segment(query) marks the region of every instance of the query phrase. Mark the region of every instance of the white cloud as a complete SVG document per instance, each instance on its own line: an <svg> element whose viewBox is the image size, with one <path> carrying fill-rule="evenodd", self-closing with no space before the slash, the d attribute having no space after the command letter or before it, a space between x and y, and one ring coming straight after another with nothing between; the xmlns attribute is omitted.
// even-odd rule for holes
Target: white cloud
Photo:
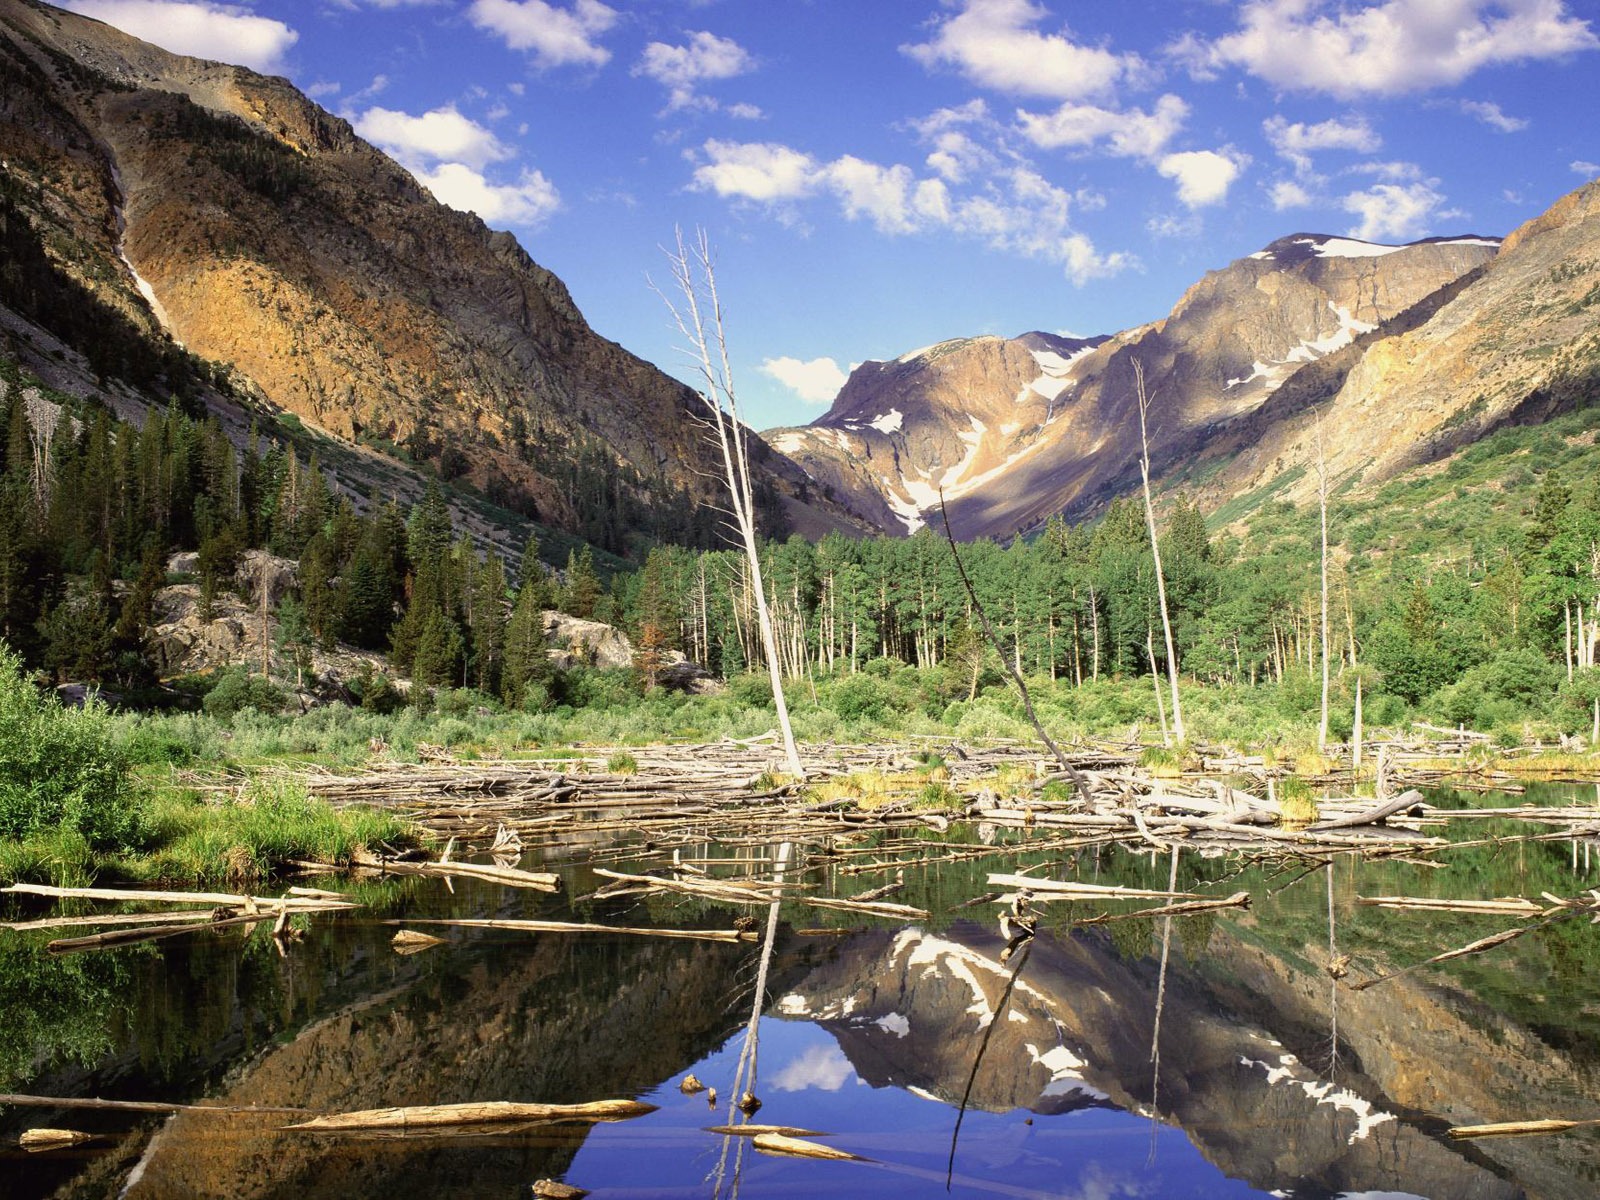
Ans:
<svg viewBox="0 0 1600 1200"><path fill-rule="evenodd" d="M787 356L765 359L760 366L761 371L775 379L794 392L805 402L819 404L830 404L849 377L832 357L821 357L806 361Z"/></svg>
<svg viewBox="0 0 1600 1200"><path fill-rule="evenodd" d="M127 33L178 54L244 65L268 74L282 71L284 57L300 35L282 21L254 15L246 8L232 4L177 0L61 0L62 6L112 25Z"/></svg>
<svg viewBox="0 0 1600 1200"><path fill-rule="evenodd" d="M1241 28L1210 43L1187 37L1173 49L1202 75L1232 64L1281 88L1350 97L1367 94L1396 95L1456 84L1480 69L1492 65L1556 57L1600 47L1600 40L1586 21L1568 15L1563 0L1385 0L1381 3L1332 5L1328 0L1252 0L1244 5Z"/></svg>
<svg viewBox="0 0 1600 1200"><path fill-rule="evenodd" d="M659 42L648 43L633 73L656 80L669 89L669 110L698 106L708 103L696 93L700 83L734 78L753 69L755 60L735 41L702 31L691 33L688 45L674 46Z"/></svg>
<svg viewBox="0 0 1600 1200"><path fill-rule="evenodd" d="M724 198L766 205L788 218L793 202L817 196L832 196L847 219L870 221L881 233L901 235L947 232L981 241L998 251L1059 263L1073 283L1109 276L1136 265L1136 259L1122 253L1100 254L1088 238L1072 229L1071 214L1078 199L1023 164L999 168L958 194L944 178L920 178L905 164L882 165L849 154L825 163L792 148L776 143L735 143L709 139L693 175L692 187Z"/></svg>
<svg viewBox="0 0 1600 1200"><path fill-rule="evenodd" d="M824 1046L812 1046L775 1073L771 1085L775 1091L792 1092L815 1088L825 1091L837 1091L856 1074L837 1044L831 1044Z"/></svg>
<svg viewBox="0 0 1600 1200"><path fill-rule="evenodd" d="M805 195L814 188L817 164L810 156L777 143L738 143L710 140L703 147L710 161L697 167L693 174L693 186L700 190L708 190L724 198L744 199L766 203L794 199Z"/></svg>
<svg viewBox="0 0 1600 1200"><path fill-rule="evenodd" d="M352 123L356 132L403 163L418 161L456 162L481 170L485 165L512 157L514 152L502 143L491 131L459 113L453 106L448 105L418 116L379 107L369 108Z"/></svg>
<svg viewBox="0 0 1600 1200"><path fill-rule="evenodd" d="M1463 100L1460 105L1464 113L1474 117L1483 123L1501 132L1516 132L1528 127L1529 123L1526 119L1509 116L1503 112L1497 103Z"/></svg>
<svg viewBox="0 0 1600 1200"><path fill-rule="evenodd" d="M1034 27L1048 12L1027 0L960 0L958 13L940 23L930 42L901 47L906 53L929 69L950 66L972 83L1004 92L1068 100L1104 93L1120 78L1143 71L1137 56L1117 55L1105 49L1076 44L1067 34L1041 33Z"/></svg>
<svg viewBox="0 0 1600 1200"><path fill-rule="evenodd" d="M1586 160L1575 160L1568 165L1571 171L1587 177L1600 176L1600 165Z"/></svg>
<svg viewBox="0 0 1600 1200"><path fill-rule="evenodd" d="M746 120L760 120L765 118L765 113L759 106L745 102L738 102L727 106L725 110L728 115L737 119Z"/></svg>
<svg viewBox="0 0 1600 1200"><path fill-rule="evenodd" d="M552 183L537 170L525 168L515 184L494 185L481 173L462 163L448 162L427 170L411 169L412 173L441 203L458 210L476 213L485 223L496 226L510 224L537 225L561 207L559 193Z"/></svg>
<svg viewBox="0 0 1600 1200"><path fill-rule="evenodd" d="M1150 113L1136 108L1120 111L1085 104L1063 103L1053 114L1035 114L1019 110L1017 116L1022 133L1033 144L1043 149L1090 147L1103 140L1112 154L1149 160L1160 155L1170 141L1181 129L1189 113L1189 107L1183 98L1167 93L1160 98Z"/></svg>
<svg viewBox="0 0 1600 1200"><path fill-rule="evenodd" d="M1178 152L1166 155L1159 160L1157 167L1159 174L1177 180L1179 201L1191 209L1218 203L1225 199L1230 186L1250 161L1248 156L1231 150L1219 151L1203 150Z"/></svg>
<svg viewBox="0 0 1600 1200"><path fill-rule="evenodd" d="M468 16L476 27L499 35L511 49L531 52L537 67L548 68L569 65L598 67L608 62L612 54L596 40L612 28L620 18L618 12L597 0L575 0L570 9L561 8L541 0L473 0Z"/></svg>
<svg viewBox="0 0 1600 1200"><path fill-rule="evenodd" d="M1300 173L1308 173L1311 169L1311 152L1332 149L1371 152L1383 145L1380 136L1369 126L1364 118L1357 117L1342 121L1334 118L1312 125L1297 122L1291 123L1281 116L1274 116L1263 122L1263 131L1269 143L1280 156L1290 161Z"/></svg>
<svg viewBox="0 0 1600 1200"><path fill-rule="evenodd" d="M1271 185L1270 196L1275 211L1283 211L1293 208L1309 207L1313 202L1313 198L1309 191L1300 182L1281 180Z"/></svg>
<svg viewBox="0 0 1600 1200"><path fill-rule="evenodd" d="M1410 241L1425 235L1430 219L1441 214L1437 211L1445 198L1435 190L1438 180L1426 180L1405 185L1382 183L1365 190L1348 194L1340 202L1344 210L1360 217L1362 222L1348 231L1350 236L1367 241Z"/></svg>

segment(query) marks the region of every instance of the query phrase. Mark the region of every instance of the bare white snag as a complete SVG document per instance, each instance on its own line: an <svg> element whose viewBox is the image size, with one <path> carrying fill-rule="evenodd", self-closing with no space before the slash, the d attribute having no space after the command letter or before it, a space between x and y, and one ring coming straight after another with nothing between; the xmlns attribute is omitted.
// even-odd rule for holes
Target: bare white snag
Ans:
<svg viewBox="0 0 1600 1200"><path fill-rule="evenodd" d="M731 505L730 514L744 550L749 569L758 625L767 664L789 773L803 780L805 773L794 738L784 691L779 650L761 571L752 480L746 441L746 428L740 420L726 340L724 317L716 285L712 248L704 230L698 230L692 245L686 245L681 229L676 232L675 249L665 249L679 300L656 288L669 309L703 384L698 393L706 411L704 422L720 449Z"/></svg>
<svg viewBox="0 0 1600 1200"><path fill-rule="evenodd" d="M1141 363L1135 358L1132 363L1135 376L1141 433L1141 457L1140 462L1145 510L1152 551L1165 644L1166 657L1171 696L1173 730L1178 744L1186 740L1178 683L1178 670L1160 555L1150 482L1150 463L1148 447L1147 422L1148 397Z"/></svg>

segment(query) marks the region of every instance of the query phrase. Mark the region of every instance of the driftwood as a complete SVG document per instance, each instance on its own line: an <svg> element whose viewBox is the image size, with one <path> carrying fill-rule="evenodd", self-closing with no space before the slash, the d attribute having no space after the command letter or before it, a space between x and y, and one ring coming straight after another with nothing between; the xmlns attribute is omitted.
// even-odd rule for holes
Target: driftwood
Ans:
<svg viewBox="0 0 1600 1200"><path fill-rule="evenodd" d="M19 1142L20 1147L31 1152L42 1152L68 1148L94 1140L94 1135L73 1130L46 1128L30 1128L20 1135Z"/></svg>
<svg viewBox="0 0 1600 1200"><path fill-rule="evenodd" d="M595 933L725 942L753 941L757 935L738 930L708 930L629 927L593 923L505 919L428 919L414 918L407 923L412 924L498 929L538 933ZM385 923L400 924L399 920Z"/></svg>
<svg viewBox="0 0 1600 1200"><path fill-rule="evenodd" d="M819 1143L775 1133L763 1133L755 1136L753 1143L755 1149L766 1154L828 1160L851 1161L868 1161L860 1156Z"/></svg>
<svg viewBox="0 0 1600 1200"><path fill-rule="evenodd" d="M1600 1126L1600 1118L1571 1120L1547 1119L1450 1127L1446 1132L1452 1139L1469 1139L1506 1136L1555 1134L1574 1129Z"/></svg>
<svg viewBox="0 0 1600 1200"><path fill-rule="evenodd" d="M343 1132L373 1130L401 1130L490 1125L536 1121L589 1122L624 1120L656 1111L657 1106L634 1100L604 1100L577 1104L550 1104L503 1102L487 1102L361 1110L325 1116L285 1127L289 1130L305 1132Z"/></svg>

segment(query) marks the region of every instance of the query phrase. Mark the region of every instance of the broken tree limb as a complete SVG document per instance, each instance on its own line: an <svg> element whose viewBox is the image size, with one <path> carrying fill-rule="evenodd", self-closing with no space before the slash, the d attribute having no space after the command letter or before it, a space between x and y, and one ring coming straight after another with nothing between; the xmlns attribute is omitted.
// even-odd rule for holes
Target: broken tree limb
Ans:
<svg viewBox="0 0 1600 1200"><path fill-rule="evenodd" d="M574 1104L551 1104L504 1102L487 1102L373 1109L328 1115L285 1127L289 1130L308 1132L341 1132L371 1130L402 1130L539 1121L612 1121L632 1118L656 1111L657 1106L634 1100L605 1100Z"/></svg>
<svg viewBox="0 0 1600 1200"><path fill-rule="evenodd" d="M1575 910L1569 910L1543 920L1496 933L1393 972L1356 983L1351 985L1352 990L1360 991L1404 975L1424 967L1489 950L1520 937L1529 932L1546 927L1556 921L1574 915Z"/></svg>

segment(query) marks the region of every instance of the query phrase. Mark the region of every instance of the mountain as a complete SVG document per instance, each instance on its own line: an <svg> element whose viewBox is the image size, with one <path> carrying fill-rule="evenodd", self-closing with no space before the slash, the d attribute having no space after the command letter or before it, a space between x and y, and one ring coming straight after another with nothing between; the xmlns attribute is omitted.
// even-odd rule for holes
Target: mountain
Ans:
<svg viewBox="0 0 1600 1200"><path fill-rule="evenodd" d="M1078 516L1137 485L1140 444L1135 364L1142 368L1149 405L1150 454L1156 471L1171 474L1220 430L1262 409L1309 365L1327 362L1483 267L1497 253L1498 239L1470 236L1387 246L1316 234L1294 234L1206 276L1187 291L1166 319L1107 337L1077 340L1029 334L1017 339L981 338L941 343L890 362L857 367L827 415L808 427L771 431L768 437L847 507L887 528L912 532L930 519L942 487L956 536L1005 536L1034 527L1056 512Z"/></svg>
<svg viewBox="0 0 1600 1200"><path fill-rule="evenodd" d="M1600 181L1582 187L1509 235L1493 260L1432 298L1431 303L1372 335L1341 359L1330 358L1306 370L1248 419L1216 432L1190 466L1203 481L1195 490L1212 507L1229 501L1242 512L1270 495L1299 502L1316 497L1318 424L1329 485L1369 490L1409 469L1436 462L1507 424L1533 424L1600 398L1600 187Z"/></svg>
<svg viewBox="0 0 1600 1200"><path fill-rule="evenodd" d="M210 363L226 367L225 389L340 440L425 464L536 520L621 544L632 526L628 503L691 535L690 514L712 497L718 464L697 419L694 392L590 329L561 281L532 260L512 236L439 204L406 172L280 78L167 53L93 20L25 0L0 0L0 220L31 276L0 278L0 296L16 357L47 360L50 336L87 355L99 383L120 377L159 397L177 391L216 396ZM792 493L805 484L798 471L757 444L767 483Z"/></svg>

